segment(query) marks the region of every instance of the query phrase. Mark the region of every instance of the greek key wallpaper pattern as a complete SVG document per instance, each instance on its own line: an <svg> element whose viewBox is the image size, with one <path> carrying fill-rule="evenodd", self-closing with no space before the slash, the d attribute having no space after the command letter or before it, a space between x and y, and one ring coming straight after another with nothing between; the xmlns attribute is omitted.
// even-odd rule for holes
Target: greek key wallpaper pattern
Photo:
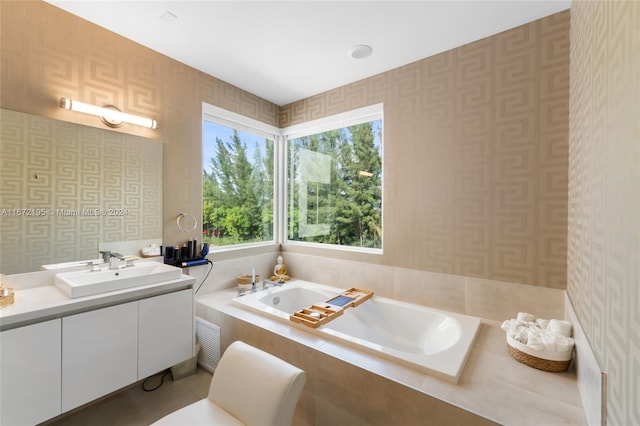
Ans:
<svg viewBox="0 0 640 426"><path fill-rule="evenodd" d="M188 213L200 218L202 214L201 184L202 174L202 102L206 102L272 125L276 125L278 106L216 78L205 74L40 0L36 1L4 1L0 2L1 87L0 102L2 108L105 129L96 118L58 108L58 98L65 97L97 105L112 104L127 112L155 118L160 126L155 130L128 125L110 131L162 140L165 157L164 172L163 239L169 243L178 243L186 237L175 225L179 213Z"/></svg>
<svg viewBox="0 0 640 426"><path fill-rule="evenodd" d="M282 107L280 111L280 127L287 126L379 102L384 102L384 264L563 289L566 285L566 255L569 79L569 10L484 39L346 86Z"/></svg>
<svg viewBox="0 0 640 426"><path fill-rule="evenodd" d="M640 425L640 1L604 1L592 2L574 1L571 10L571 58L568 259L568 294L600 363L601 368L607 373L607 425Z"/></svg>
<svg viewBox="0 0 640 426"><path fill-rule="evenodd" d="M163 168L162 143L154 140L7 110L0 109L0 233L0 270L5 274L37 270L44 264L94 258L98 257L98 242L106 242L162 238L162 184Z"/></svg>
<svg viewBox="0 0 640 426"><path fill-rule="evenodd" d="M99 127L92 119L57 108L57 97L64 96L91 103L115 103L128 111L157 118L160 127L154 131L127 126L117 131L162 140L164 149L163 238L169 244L185 237L174 225L177 215L184 212L201 216L201 106L204 101L273 125L284 126L384 101L385 240L383 256L350 256L366 262L558 288L566 286L566 200L567 170L569 12L563 12L441 54L372 77L281 108L40 1L36 2L2 2L1 34L2 60L2 108Z"/></svg>

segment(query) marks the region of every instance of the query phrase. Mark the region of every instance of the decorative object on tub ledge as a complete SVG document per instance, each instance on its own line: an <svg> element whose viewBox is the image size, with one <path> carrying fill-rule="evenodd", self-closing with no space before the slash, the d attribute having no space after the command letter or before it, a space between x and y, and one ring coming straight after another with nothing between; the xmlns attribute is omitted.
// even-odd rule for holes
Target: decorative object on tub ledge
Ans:
<svg viewBox="0 0 640 426"><path fill-rule="evenodd" d="M279 255L277 258L277 263L274 267L273 271L274 275L269 278L273 281L276 281L280 283L284 283L286 281L290 280L291 276L287 275L287 270L286 266L283 262L283 258Z"/></svg>
<svg viewBox="0 0 640 426"><path fill-rule="evenodd" d="M366 290L355 288L351 288L338 295L322 303L314 304L306 308L301 309L293 313L289 317L291 321L302 324L309 327L315 328L332 320L342 315L343 311L351 307L356 307L373 296L374 292L370 290Z"/></svg>
<svg viewBox="0 0 640 426"><path fill-rule="evenodd" d="M8 306L14 303L14 289L10 288L3 287L1 283L0 284L0 308L7 306Z"/></svg>
<svg viewBox="0 0 640 426"><path fill-rule="evenodd" d="M236 280L238 285L238 290L240 293L244 291L255 289L262 286L262 279L260 275L256 275L254 269L252 274L241 275L237 276Z"/></svg>
<svg viewBox="0 0 640 426"><path fill-rule="evenodd" d="M510 355L521 363L540 370L552 372L562 372L567 370L573 357L574 341L572 337L572 324L568 321L553 319L549 320L538 318L529 313L519 312L516 318L504 321L500 328L506 331L507 348Z"/></svg>
<svg viewBox="0 0 640 426"><path fill-rule="evenodd" d="M157 124L156 120L121 112L118 108L112 105L107 105L104 107L100 107L61 97L59 103L59 107L66 109L92 115L99 117L103 123L109 127L114 128L120 127L125 123L133 124L153 129L157 129Z"/></svg>

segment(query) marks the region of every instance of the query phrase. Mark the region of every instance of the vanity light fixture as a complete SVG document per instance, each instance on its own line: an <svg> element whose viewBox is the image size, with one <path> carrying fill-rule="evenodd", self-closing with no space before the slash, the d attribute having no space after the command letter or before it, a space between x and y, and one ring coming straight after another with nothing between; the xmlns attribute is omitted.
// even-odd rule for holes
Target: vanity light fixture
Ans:
<svg viewBox="0 0 640 426"><path fill-rule="evenodd" d="M110 127L115 128L122 126L125 122L153 129L157 129L157 121L152 119L133 115L121 112L117 107L109 105L104 107L100 107L65 98L60 98L60 107L66 109L93 115L100 117L104 124Z"/></svg>

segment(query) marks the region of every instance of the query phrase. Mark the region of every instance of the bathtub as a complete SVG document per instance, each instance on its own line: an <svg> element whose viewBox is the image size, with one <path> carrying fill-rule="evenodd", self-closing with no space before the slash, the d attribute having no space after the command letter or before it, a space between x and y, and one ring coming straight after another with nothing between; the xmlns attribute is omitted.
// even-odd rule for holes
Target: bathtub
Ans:
<svg viewBox="0 0 640 426"><path fill-rule="evenodd" d="M288 320L290 314L309 305L321 303L341 293L344 289L297 280L290 283L234 298L233 302L242 307L286 322L290 325L327 338L339 341L359 349L454 383L458 382L481 322L479 318L448 312L377 296L354 308L346 309L342 315L331 321L314 329Z"/></svg>

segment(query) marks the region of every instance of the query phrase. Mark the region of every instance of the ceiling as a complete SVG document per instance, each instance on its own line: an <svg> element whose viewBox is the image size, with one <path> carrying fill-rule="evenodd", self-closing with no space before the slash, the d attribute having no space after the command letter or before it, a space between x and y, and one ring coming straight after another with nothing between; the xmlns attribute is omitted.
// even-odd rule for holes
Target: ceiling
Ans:
<svg viewBox="0 0 640 426"><path fill-rule="evenodd" d="M181 0L167 1L145 0L132 1L98 0L44 0L54 5L203 72L232 84L278 105L284 105L409 63L570 8L570 0L434 1L247 1ZM346 54L353 45L368 44L374 49L372 55L364 59L353 59Z"/></svg>

